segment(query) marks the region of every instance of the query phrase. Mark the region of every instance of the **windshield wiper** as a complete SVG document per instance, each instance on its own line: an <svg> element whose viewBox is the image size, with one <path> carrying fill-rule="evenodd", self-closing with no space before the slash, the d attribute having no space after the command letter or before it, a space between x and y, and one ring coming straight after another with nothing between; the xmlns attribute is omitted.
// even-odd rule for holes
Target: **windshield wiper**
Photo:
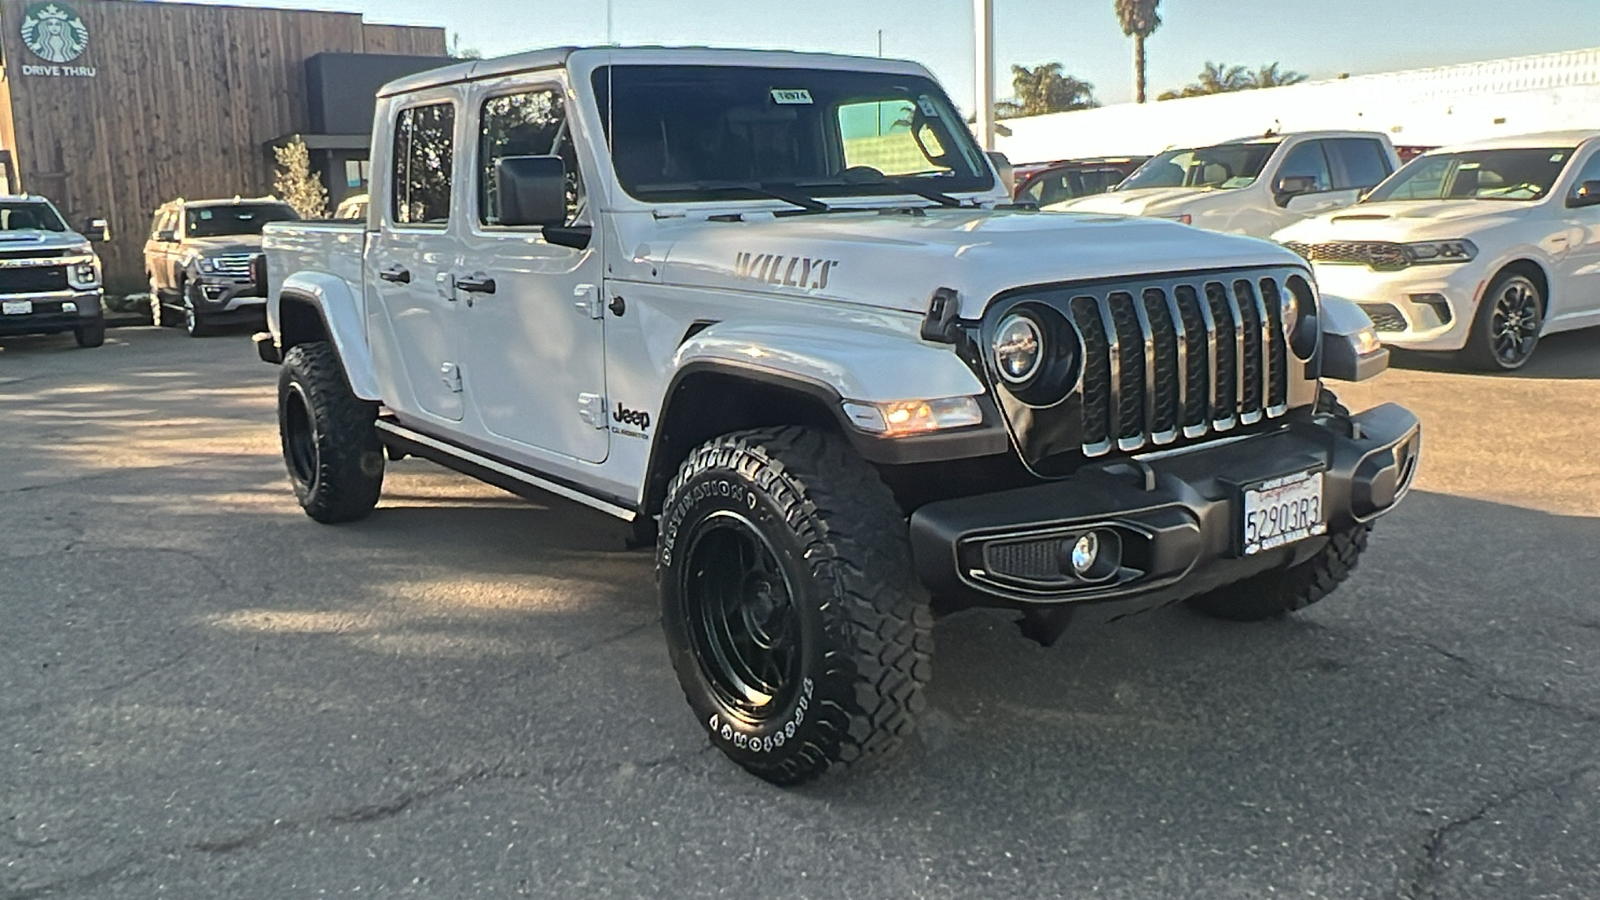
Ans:
<svg viewBox="0 0 1600 900"><path fill-rule="evenodd" d="M962 205L958 199L939 191L916 184L910 179L889 177L880 173L863 173L858 171L846 174L841 183L847 185L881 185L894 187L903 192L915 195L945 207L958 207ZM811 186L819 186L823 184L836 185L840 182L827 182L825 183L807 183Z"/></svg>
<svg viewBox="0 0 1600 900"><path fill-rule="evenodd" d="M635 190L642 192L677 192L724 193L737 192L748 193L785 202L810 212L826 212L830 210L829 206L814 198L800 193L793 193L758 182L728 181L700 181L693 182L645 184L635 186Z"/></svg>

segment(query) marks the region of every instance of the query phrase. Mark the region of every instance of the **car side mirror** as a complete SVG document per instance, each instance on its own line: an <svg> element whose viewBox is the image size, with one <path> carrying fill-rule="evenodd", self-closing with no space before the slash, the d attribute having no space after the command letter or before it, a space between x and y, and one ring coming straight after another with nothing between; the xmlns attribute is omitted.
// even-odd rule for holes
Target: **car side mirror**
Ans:
<svg viewBox="0 0 1600 900"><path fill-rule="evenodd" d="M498 210L498 225L515 227L560 227L567 220L567 174L564 160L559 155L502 157L496 162Z"/></svg>
<svg viewBox="0 0 1600 900"><path fill-rule="evenodd" d="M985 151L985 154L996 171L1009 196L1014 195L1016 186L1014 166L1003 152L995 150Z"/></svg>
<svg viewBox="0 0 1600 900"><path fill-rule="evenodd" d="M176 232L171 230L164 230L157 233L156 240L161 243L177 243Z"/></svg>
<svg viewBox="0 0 1600 900"><path fill-rule="evenodd" d="M1275 197L1280 206L1286 205L1288 201L1296 197L1314 192L1317 187L1317 179L1313 176L1285 176L1279 179L1275 187Z"/></svg>
<svg viewBox="0 0 1600 900"><path fill-rule="evenodd" d="M92 242L108 242L110 238L110 230L107 220L98 218L85 219L84 226L79 233Z"/></svg>
<svg viewBox="0 0 1600 900"><path fill-rule="evenodd" d="M1600 181L1584 181L1575 192L1568 200L1567 205L1570 208L1580 208L1600 205Z"/></svg>

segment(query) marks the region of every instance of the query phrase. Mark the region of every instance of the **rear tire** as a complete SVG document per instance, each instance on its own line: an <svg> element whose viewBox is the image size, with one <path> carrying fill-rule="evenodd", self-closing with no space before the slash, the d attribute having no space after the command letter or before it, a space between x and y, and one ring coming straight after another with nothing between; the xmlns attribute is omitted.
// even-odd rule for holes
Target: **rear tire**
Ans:
<svg viewBox="0 0 1600 900"><path fill-rule="evenodd" d="M279 420L282 449L296 496L308 516L327 525L364 519L373 511L381 493L385 465L384 452L375 427L377 405L354 397L336 352L326 341L296 345L286 354L279 378Z"/></svg>
<svg viewBox="0 0 1600 900"><path fill-rule="evenodd" d="M752 774L778 785L797 785L867 754L887 751L912 729L931 673L932 621L926 596L912 570L905 518L878 474L836 435L797 426L740 432L710 441L690 455L667 491L660 530L657 569L665 631L672 662L692 711L718 748Z"/></svg>
<svg viewBox="0 0 1600 900"><path fill-rule="evenodd" d="M180 323L175 315L165 304L154 277L152 276L149 283L152 324L158 327L175 327Z"/></svg>
<svg viewBox="0 0 1600 900"><path fill-rule="evenodd" d="M1470 367L1481 371L1502 372L1519 370L1528 362L1536 349L1543 329L1547 300L1532 273L1513 267L1496 276L1484 294L1474 318L1468 342L1461 355Z"/></svg>
<svg viewBox="0 0 1600 900"><path fill-rule="evenodd" d="M74 335L79 348L95 348L100 347L104 344L106 335L106 325L103 319L92 323L80 326L74 330Z"/></svg>
<svg viewBox="0 0 1600 900"><path fill-rule="evenodd" d="M1360 524L1332 534L1326 546L1310 559L1292 567L1264 572L1239 582L1225 586L1186 601L1189 607L1211 617L1234 621L1258 621L1299 611L1321 600L1330 594L1351 575L1368 543L1371 524ZM1316 413L1348 418L1350 413L1331 391L1323 389L1316 405Z"/></svg>

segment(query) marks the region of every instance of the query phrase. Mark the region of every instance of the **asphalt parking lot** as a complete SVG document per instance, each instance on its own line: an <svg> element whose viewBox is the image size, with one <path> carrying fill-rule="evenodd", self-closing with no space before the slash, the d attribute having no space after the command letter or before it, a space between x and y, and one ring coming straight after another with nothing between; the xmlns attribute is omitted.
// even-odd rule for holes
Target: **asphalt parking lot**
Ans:
<svg viewBox="0 0 1600 900"><path fill-rule="evenodd" d="M598 897L1037 898L1597 898L1600 886L1600 332L1559 336L1516 378L1405 367L1341 393L1354 409L1398 399L1423 415L1428 445L1417 492L1379 527L1356 578L1330 600L1292 619L1241 627L1172 609L1119 620L1086 616L1051 650L1025 642L1005 614L972 611L940 622L931 711L918 737L897 757L788 793L748 777L710 748L680 697L660 637L650 553L624 551L622 527L568 503L530 504L417 460L393 465L382 507L369 522L330 530L304 519L288 490L276 444L272 369L256 361L243 334L202 341L151 328L117 329L102 350L76 350L69 336L0 341L0 898Z"/></svg>

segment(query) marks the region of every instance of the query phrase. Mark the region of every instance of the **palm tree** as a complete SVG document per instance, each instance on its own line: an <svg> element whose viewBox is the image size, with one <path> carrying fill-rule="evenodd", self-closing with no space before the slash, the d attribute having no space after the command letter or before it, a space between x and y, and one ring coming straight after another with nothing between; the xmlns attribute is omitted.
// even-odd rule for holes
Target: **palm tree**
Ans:
<svg viewBox="0 0 1600 900"><path fill-rule="evenodd" d="M1057 62L1031 67L1012 65L1014 99L996 102L996 118L1011 118L1090 108L1100 105L1093 95L1094 87L1091 83L1063 74L1063 65Z"/></svg>
<svg viewBox="0 0 1600 900"><path fill-rule="evenodd" d="M1306 81L1308 76L1303 73L1280 69L1279 63L1275 62L1262 66L1249 76L1250 87L1257 88L1267 88L1297 84Z"/></svg>
<svg viewBox="0 0 1600 900"><path fill-rule="evenodd" d="M1208 61L1194 82L1179 90L1163 92L1157 99L1162 100L1199 96L1302 83L1308 78L1305 74L1281 69L1279 63L1264 64L1253 72L1242 66L1232 66Z"/></svg>
<svg viewBox="0 0 1600 900"><path fill-rule="evenodd" d="M1135 98L1137 103L1146 103L1146 65L1145 40L1162 24L1157 8L1160 0L1115 0L1115 7L1124 35L1134 38Z"/></svg>

